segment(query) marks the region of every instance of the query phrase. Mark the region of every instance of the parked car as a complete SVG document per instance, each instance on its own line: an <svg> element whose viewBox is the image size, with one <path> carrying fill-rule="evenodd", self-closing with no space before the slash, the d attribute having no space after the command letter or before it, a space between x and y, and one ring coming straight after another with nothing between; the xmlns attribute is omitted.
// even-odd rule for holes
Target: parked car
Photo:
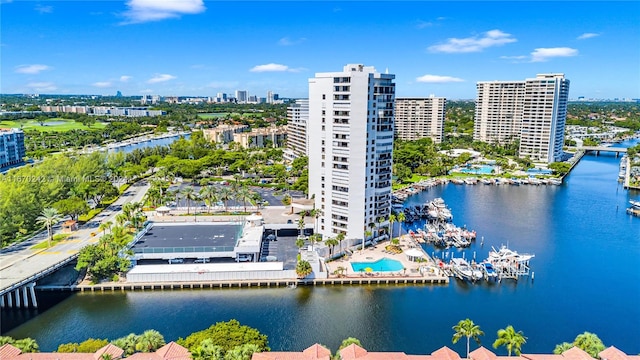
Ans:
<svg viewBox="0 0 640 360"><path fill-rule="evenodd" d="M170 259L168 260L169 264L180 264L184 263L184 259L180 258L173 258L175 259Z"/></svg>
<svg viewBox="0 0 640 360"><path fill-rule="evenodd" d="M210 258L199 258L195 260L194 263L208 263L210 262Z"/></svg>
<svg viewBox="0 0 640 360"><path fill-rule="evenodd" d="M237 257L237 261L240 262L247 262L252 261L252 259L251 255L240 255Z"/></svg>

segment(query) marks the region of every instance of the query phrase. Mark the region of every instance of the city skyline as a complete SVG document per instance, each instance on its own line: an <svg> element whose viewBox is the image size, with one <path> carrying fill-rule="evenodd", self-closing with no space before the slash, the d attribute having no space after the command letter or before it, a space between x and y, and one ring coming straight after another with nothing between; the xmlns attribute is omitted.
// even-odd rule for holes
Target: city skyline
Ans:
<svg viewBox="0 0 640 360"><path fill-rule="evenodd" d="M167 1L162 2L145 0L87 2L48 1L23 2L2 0L2 23L0 93L85 94L113 95L118 91L127 96L148 94L214 96L219 92L231 94L240 89L264 98L270 90L282 97L307 98L309 78L351 62L367 64L396 75L397 97L425 97L432 94L450 99L474 99L477 81L516 80L540 73L565 73L572 81L571 98L640 98L640 49L635 45L640 38L640 2L387 2L311 2L215 2L195 0Z"/></svg>

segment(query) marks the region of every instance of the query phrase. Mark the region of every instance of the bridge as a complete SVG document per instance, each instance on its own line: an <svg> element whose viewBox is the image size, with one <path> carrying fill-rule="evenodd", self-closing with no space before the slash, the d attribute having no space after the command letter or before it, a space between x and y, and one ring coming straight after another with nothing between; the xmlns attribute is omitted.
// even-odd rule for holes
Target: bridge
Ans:
<svg viewBox="0 0 640 360"><path fill-rule="evenodd" d="M621 153L625 153L627 152L627 148L616 147L596 146L584 146L580 148L586 152L593 151L598 155L602 152L612 152L616 153L616 157Z"/></svg>
<svg viewBox="0 0 640 360"><path fill-rule="evenodd" d="M113 220L124 204L131 202L140 202L150 186L143 181L133 185L115 202L65 240L48 249L40 250L33 249L33 245L47 240L46 232L41 233L28 240L3 249L0 253L0 307L38 307L34 289L36 281L48 275L75 260L83 247L96 242L95 236L91 234L97 232L99 223Z"/></svg>

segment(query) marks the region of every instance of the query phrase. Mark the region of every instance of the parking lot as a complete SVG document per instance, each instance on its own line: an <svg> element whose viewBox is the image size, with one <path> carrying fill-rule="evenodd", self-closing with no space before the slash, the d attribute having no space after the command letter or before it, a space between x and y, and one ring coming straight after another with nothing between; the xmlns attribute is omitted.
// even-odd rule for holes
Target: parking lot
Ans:
<svg viewBox="0 0 640 360"><path fill-rule="evenodd" d="M275 231L271 230L266 230L264 234L260 256L260 261L267 261L267 257L275 257L276 261L282 261L285 270L290 270L295 269L297 259L298 249L295 243L297 236L275 236Z"/></svg>

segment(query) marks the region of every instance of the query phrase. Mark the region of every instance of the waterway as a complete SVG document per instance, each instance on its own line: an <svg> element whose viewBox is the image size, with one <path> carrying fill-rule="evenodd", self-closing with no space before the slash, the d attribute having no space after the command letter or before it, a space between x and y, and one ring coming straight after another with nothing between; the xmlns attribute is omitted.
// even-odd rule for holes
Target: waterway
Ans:
<svg viewBox="0 0 640 360"><path fill-rule="evenodd" d="M630 355L640 352L640 220L624 213L629 199L640 198L640 193L624 190L617 180L619 159L612 155L586 155L561 186L465 186L451 184L434 188L408 199L409 205L442 196L452 210L455 223L476 230L479 238L484 237L484 246L479 241L456 255L484 259L491 247L506 244L514 250L536 254L531 264L536 277L493 284L469 284L453 280L449 285L431 286L365 286L299 287L295 289L255 289L160 291L71 295L63 299L47 300L52 294L40 293L41 310L2 311L2 334L18 338L33 336L44 351L54 350L59 343L84 341L87 337L114 338L152 328L162 332L167 340L174 340L218 322L234 318L267 334L272 350L300 350L318 341L335 350L343 338L357 336L369 350L430 353L446 345L464 355L464 340L455 345L451 344L452 328L460 319L470 318L484 330L482 344L490 348L498 329L511 325L524 332L528 342L522 347L525 353L550 353L557 343L571 340L584 331L594 332L608 345L613 345ZM507 355L503 348L496 352Z"/></svg>
<svg viewBox="0 0 640 360"><path fill-rule="evenodd" d="M124 152L128 153L136 149L141 149L149 147L162 146L167 146L179 139L181 137L189 138L191 134L185 134L183 135L178 135L151 139L147 140L119 146L113 148L109 148L109 151Z"/></svg>

